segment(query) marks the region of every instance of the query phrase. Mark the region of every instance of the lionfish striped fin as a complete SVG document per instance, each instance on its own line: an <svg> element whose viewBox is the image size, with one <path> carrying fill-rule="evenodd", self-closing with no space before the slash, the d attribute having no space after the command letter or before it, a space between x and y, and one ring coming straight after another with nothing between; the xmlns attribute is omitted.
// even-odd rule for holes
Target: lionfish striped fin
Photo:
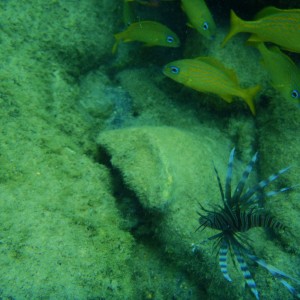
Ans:
<svg viewBox="0 0 300 300"><path fill-rule="evenodd" d="M235 203L238 199L240 203L241 201L242 203L242 198L240 198L244 188L246 180L248 179L249 175L250 174L257 159L258 153L256 152L248 164L235 190L234 194L232 198L232 202Z"/></svg>
<svg viewBox="0 0 300 300"><path fill-rule="evenodd" d="M290 279L298 284L300 284L300 281L288 275L287 274L271 265L267 264L263 259L261 259L254 255L250 253L245 251L245 253L250 259L258 264L267 270L285 286L289 291L292 295L300 299L300 293L291 285L282 278Z"/></svg>
<svg viewBox="0 0 300 300"><path fill-rule="evenodd" d="M217 170L215 166L216 165L212 165L214 166L214 170L217 177L218 184L221 196L223 202L225 205L225 201L224 194L220 178Z"/></svg>
<svg viewBox="0 0 300 300"><path fill-rule="evenodd" d="M235 149L234 147L231 151L229 158L227 172L225 187L225 198L228 204L231 200L231 186L232 174L233 164Z"/></svg>
<svg viewBox="0 0 300 300"><path fill-rule="evenodd" d="M292 286L284 280L283 279L279 279L279 280L289 291L293 296L299 299L300 299L300 293Z"/></svg>
<svg viewBox="0 0 300 300"><path fill-rule="evenodd" d="M229 275L228 273L227 264L227 255L229 248L228 244L224 241L223 241L220 247L219 252L219 265L222 273L226 280L227 280L230 282L232 282L232 280Z"/></svg>
<svg viewBox="0 0 300 300"><path fill-rule="evenodd" d="M262 194L251 195L253 196L249 198L245 204L246 205L241 205L241 208L245 210L246 209L254 205L258 206L258 201L260 201L264 198L269 198L277 195L281 193L287 192L294 189L300 185L298 184L290 187L285 187L278 190L266 192L262 195Z"/></svg>
<svg viewBox="0 0 300 300"><path fill-rule="evenodd" d="M285 187L275 191L264 192L264 196L260 195L254 195L247 200L246 205L247 208L253 204L257 204L256 202L260 200L264 197L267 198L275 196L281 193L289 191L293 189L298 185L290 187ZM242 205L243 209L245 206L245 205Z"/></svg>
<svg viewBox="0 0 300 300"><path fill-rule="evenodd" d="M252 293L253 293L257 300L259 300L259 296L258 291L256 287L256 284L252 276L244 259L240 251L237 247L233 246L233 250L236 257L238 263L243 274L245 280Z"/></svg>
<svg viewBox="0 0 300 300"><path fill-rule="evenodd" d="M265 180L260 181L259 183L252 188L251 188L241 197L240 202L248 201L257 191L262 190L272 182L277 179L280 175L284 173L290 169L290 167L288 167L283 169L282 169L278 172L273 174L270 176Z"/></svg>
<svg viewBox="0 0 300 300"><path fill-rule="evenodd" d="M265 193L266 198L267 197L271 197L283 192L289 191L294 189L300 185L299 184L289 187L285 187L280 189L276 191L270 191Z"/></svg>

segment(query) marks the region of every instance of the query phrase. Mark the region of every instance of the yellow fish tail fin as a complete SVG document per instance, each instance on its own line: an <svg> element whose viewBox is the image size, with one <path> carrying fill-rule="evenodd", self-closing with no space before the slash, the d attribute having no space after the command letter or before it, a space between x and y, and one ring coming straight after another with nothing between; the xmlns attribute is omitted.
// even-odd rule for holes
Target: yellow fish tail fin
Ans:
<svg viewBox="0 0 300 300"><path fill-rule="evenodd" d="M243 98L249 107L253 115L257 114L256 113L254 104L253 100L258 92L261 90L261 86L260 85L256 85L256 86L249 88L245 90L245 94Z"/></svg>
<svg viewBox="0 0 300 300"><path fill-rule="evenodd" d="M243 31L243 23L244 21L237 16L233 10L231 10L230 23L230 28L229 32L224 39L221 45L223 48L229 40L235 35L238 33Z"/></svg>

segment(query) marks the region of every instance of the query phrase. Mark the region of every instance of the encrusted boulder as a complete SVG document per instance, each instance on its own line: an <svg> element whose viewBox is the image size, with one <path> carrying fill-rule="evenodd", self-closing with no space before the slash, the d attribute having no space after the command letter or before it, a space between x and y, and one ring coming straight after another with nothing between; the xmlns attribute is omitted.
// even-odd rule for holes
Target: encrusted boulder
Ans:
<svg viewBox="0 0 300 300"><path fill-rule="evenodd" d="M207 135L203 129L203 134L198 136L187 131L177 129L173 127L162 126L158 127L152 126L144 126L103 132L99 135L98 140L99 145L111 156L111 162L114 167L120 170L125 183L130 189L134 191L144 208L149 209L164 210L167 205L178 200L186 203L188 201L194 204L198 201L199 195L207 195L212 174L212 162L213 158L217 164L225 158L228 151L223 152L222 149L229 149L229 143L223 136L215 134L215 139ZM221 140L220 144L215 141ZM214 132L207 128L208 131Z"/></svg>

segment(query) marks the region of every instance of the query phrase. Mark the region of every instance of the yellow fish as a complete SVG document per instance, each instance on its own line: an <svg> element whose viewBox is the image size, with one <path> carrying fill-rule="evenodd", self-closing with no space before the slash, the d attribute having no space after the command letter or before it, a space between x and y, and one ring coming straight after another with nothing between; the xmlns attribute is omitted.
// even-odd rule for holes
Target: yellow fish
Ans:
<svg viewBox="0 0 300 300"><path fill-rule="evenodd" d="M146 46L155 46L176 47L180 47L180 41L177 35L167 27L157 22L151 21L139 21L141 22L132 23L124 32L118 33L114 35L116 42L113 47L112 53L115 53L119 43L121 40L125 42L137 41L142 42L146 44Z"/></svg>
<svg viewBox="0 0 300 300"><path fill-rule="evenodd" d="M238 97L243 99L249 107L253 115L255 115L255 109L253 99L260 89L260 85L246 89L241 88L238 82L236 75L232 70L228 69L219 61L211 57L200 57L195 59L185 59L172 62L168 64L164 67L163 72L166 76L184 85L201 92L215 94L219 96L224 100L229 103L233 102L233 97Z"/></svg>
<svg viewBox="0 0 300 300"><path fill-rule="evenodd" d="M248 41L251 42L272 42L284 49L293 52L300 53L300 9L278 9L274 7L266 7L257 14L254 21L245 21L241 19L231 10L231 25L230 30L223 42L222 47L226 44L230 38L240 32L248 32L252 34Z"/></svg>
<svg viewBox="0 0 300 300"><path fill-rule="evenodd" d="M216 30L216 26L212 16L204 0L181 0L181 3L182 9L186 14L189 20L188 24L189 26L194 28L201 34L205 37L211 39L215 36Z"/></svg>
<svg viewBox="0 0 300 300"><path fill-rule="evenodd" d="M268 71L274 88L278 90L285 99L289 100L298 100L298 104L300 101L300 70L295 64L288 56L281 52L279 48L274 46L269 49L262 43L256 45L263 58L263 63L265 67Z"/></svg>

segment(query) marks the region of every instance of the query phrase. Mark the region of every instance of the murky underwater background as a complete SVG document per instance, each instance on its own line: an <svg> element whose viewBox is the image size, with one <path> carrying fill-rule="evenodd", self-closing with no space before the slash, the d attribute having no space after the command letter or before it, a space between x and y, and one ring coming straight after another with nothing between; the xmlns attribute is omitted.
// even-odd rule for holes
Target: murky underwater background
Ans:
<svg viewBox="0 0 300 300"><path fill-rule="evenodd" d="M213 243L197 244L216 233L211 228L197 233L199 203L207 207L221 205L218 183L214 171L215 164L224 185L230 149L236 148L233 176L234 187L254 152L258 151L259 158L248 184L252 185L287 166L292 168L272 184L271 190L277 190L285 186L295 186L300 183L300 111L295 102L286 100L270 83L269 75L261 63L258 50L245 44L249 33L236 34L223 49L221 43L228 32L231 8L242 19L251 20L260 9L271 5L284 9L300 8L300 1L241 1L206 1L216 23L217 31L214 39L206 39L194 29L187 26L187 19L178 1L147 1L130 4L138 21L150 20L162 23L176 32L181 42L181 47L145 47L139 42L121 43L113 55L114 34L125 30L122 0L34 0L0 0L0 132L0 224L0 299L246 299L254 299L240 272L229 258L229 269L233 282L226 281L221 273ZM300 250L299 246L300 218L299 186L291 191L269 199L263 204L274 216L288 226L289 232L254 229L247 233L254 251L260 258L299 280ZM215 95L200 93L168 78L162 72L164 66L172 61L200 56L214 57L236 73L242 87L261 85L261 90L254 101L257 115L253 116L244 101L237 100L230 104ZM256 281L260 299L293 299L287 289L264 269L250 262L249 268ZM300 54L285 52L299 67Z"/></svg>

